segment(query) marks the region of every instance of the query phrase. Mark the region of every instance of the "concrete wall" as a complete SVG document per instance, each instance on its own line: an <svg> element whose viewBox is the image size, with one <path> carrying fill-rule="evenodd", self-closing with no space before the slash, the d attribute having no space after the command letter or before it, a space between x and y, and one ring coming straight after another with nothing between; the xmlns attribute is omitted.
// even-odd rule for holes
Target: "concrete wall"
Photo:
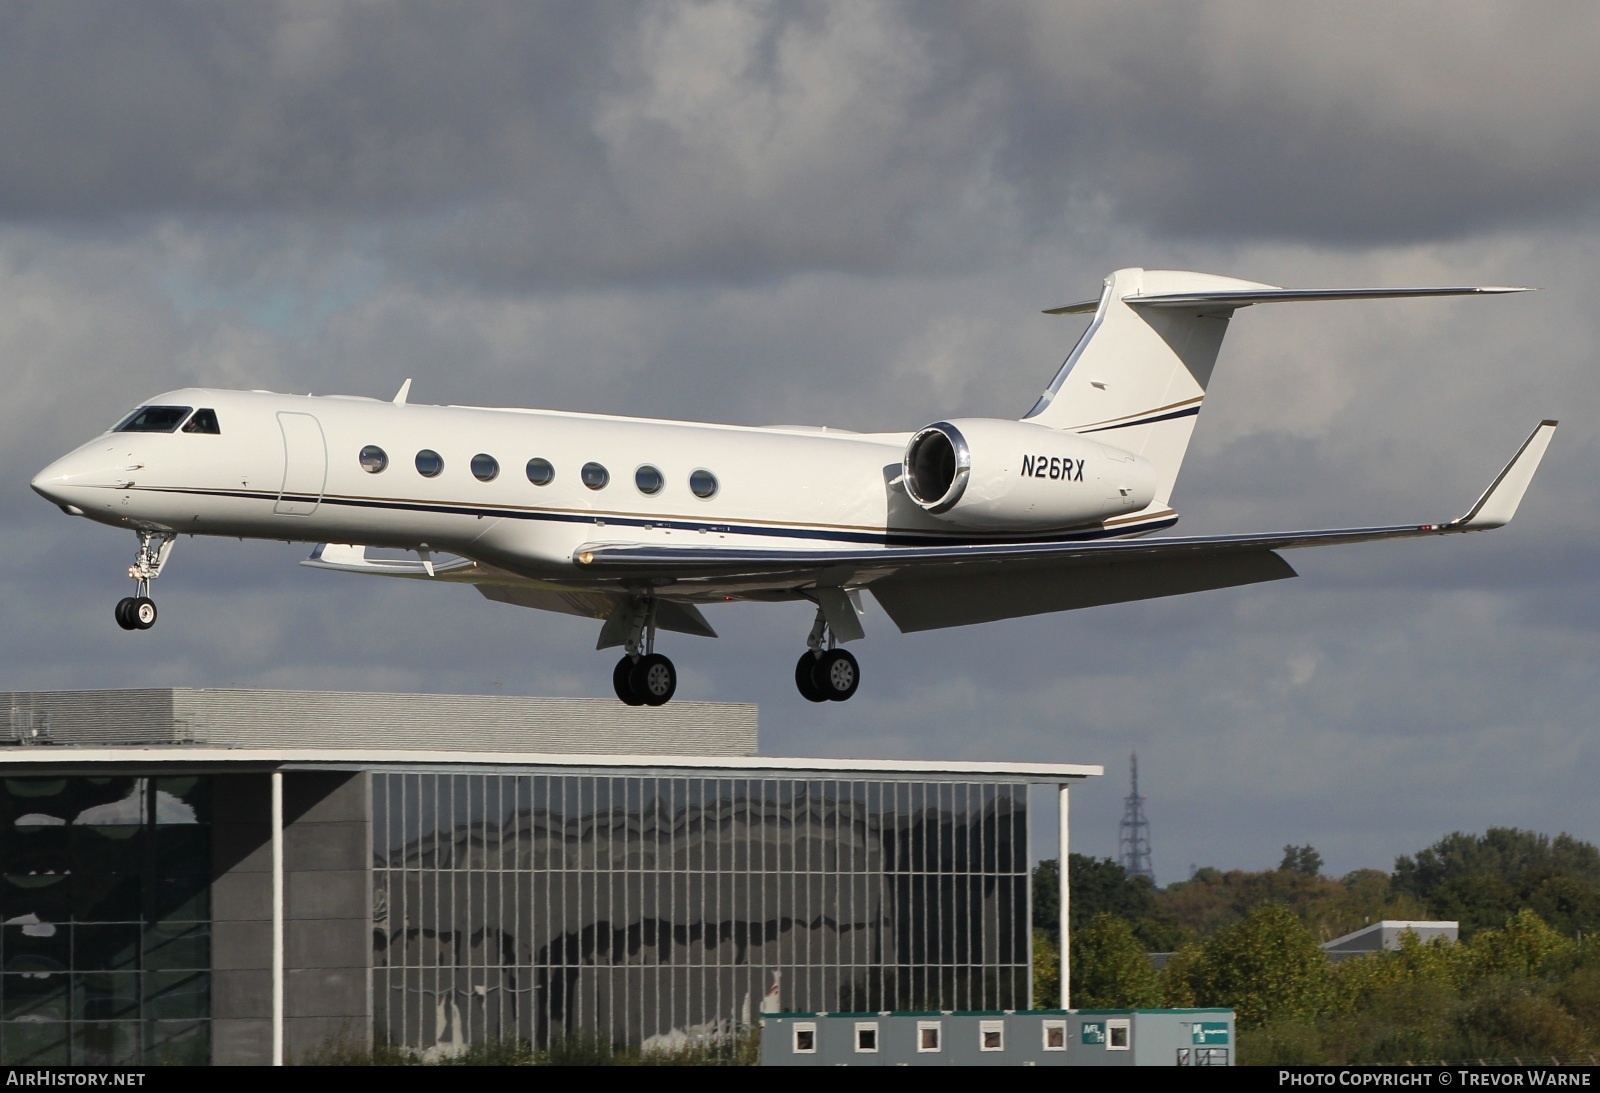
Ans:
<svg viewBox="0 0 1600 1093"><path fill-rule="evenodd" d="M743 756L757 753L758 715L756 704L677 701L662 707L628 707L612 699L291 691L220 688L168 688L160 689L36 692L0 692L0 744L120 745L193 743L240 747L379 749L425 749L537 753Z"/></svg>
<svg viewBox="0 0 1600 1093"><path fill-rule="evenodd" d="M284 774L285 960L285 1054L291 1061L342 1037L360 1047L369 1043L371 1024L370 971L370 781L365 773L291 772ZM213 851L213 1061L220 1065L255 1065L271 1063L271 1015L272 909L269 774L216 775L214 788Z"/></svg>

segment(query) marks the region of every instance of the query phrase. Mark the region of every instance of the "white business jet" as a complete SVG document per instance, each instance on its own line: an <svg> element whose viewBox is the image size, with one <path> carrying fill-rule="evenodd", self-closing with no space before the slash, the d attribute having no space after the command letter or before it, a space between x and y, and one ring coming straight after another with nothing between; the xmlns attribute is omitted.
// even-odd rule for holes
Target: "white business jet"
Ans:
<svg viewBox="0 0 1600 1093"><path fill-rule="evenodd" d="M858 687L859 663L839 644L862 637L860 590L869 590L902 631L920 631L1293 577L1279 549L1488 530L1510 521L1552 436L1555 422L1542 422L1467 515L1445 523L1264 534L1139 538L1177 523L1170 499L1229 319L1238 308L1267 303L1519 292L1496 287L1291 290L1213 275L1132 268L1109 276L1100 298L1048 312L1095 317L1038 402L1021 420L952 418L906 433L746 427L522 409L408 405L409 379L393 400L196 389L170 391L143 403L103 434L38 473L31 487L67 513L136 531L135 590L114 612L125 630L147 630L157 619L150 591L180 533L318 542L306 565L329 570L471 584L491 600L603 620L597 648L623 647L612 684L624 703L661 705L675 693L676 671L656 647L658 630L715 637L700 607L725 601L811 601L817 612L794 676L801 694L813 701L849 699Z"/></svg>

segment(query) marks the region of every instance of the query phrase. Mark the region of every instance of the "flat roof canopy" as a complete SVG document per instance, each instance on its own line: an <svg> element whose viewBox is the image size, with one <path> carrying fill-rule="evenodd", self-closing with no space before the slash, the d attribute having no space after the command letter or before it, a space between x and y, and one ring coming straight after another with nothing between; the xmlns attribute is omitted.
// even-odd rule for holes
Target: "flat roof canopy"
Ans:
<svg viewBox="0 0 1600 1093"><path fill-rule="evenodd" d="M314 748L221 748L192 745L161 745L136 747L31 746L0 749L0 775L107 773L116 770L162 768L223 773L274 770L468 770L514 766L546 773L597 773L727 777L771 776L1009 782L1063 784L1103 775L1101 765L792 757L577 754L429 750Z"/></svg>

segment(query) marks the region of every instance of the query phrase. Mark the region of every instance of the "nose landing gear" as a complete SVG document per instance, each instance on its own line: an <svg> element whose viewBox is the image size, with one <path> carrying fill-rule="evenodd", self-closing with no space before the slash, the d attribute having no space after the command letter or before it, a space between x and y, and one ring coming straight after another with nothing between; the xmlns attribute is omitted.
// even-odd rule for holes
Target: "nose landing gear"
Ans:
<svg viewBox="0 0 1600 1093"><path fill-rule="evenodd" d="M800 694L810 702L846 701L856 693L860 679L859 664L854 656L845 649L836 647L835 635L827 623L824 610L820 606L807 642L808 648L796 664L795 681Z"/></svg>
<svg viewBox="0 0 1600 1093"><path fill-rule="evenodd" d="M122 598L116 605L115 616L118 625L125 630L148 630L155 624L158 614L156 606L149 595L151 582L158 577L175 541L175 534L168 532L139 531L140 548L135 563L128 568L128 575L136 584L135 596Z"/></svg>
<svg viewBox="0 0 1600 1093"><path fill-rule="evenodd" d="M613 669L613 687L618 698L627 705L662 706L671 699L676 689L676 670L669 658L653 651L656 630L655 617L655 603L653 598L641 598L636 604L628 638L625 644L626 652Z"/></svg>

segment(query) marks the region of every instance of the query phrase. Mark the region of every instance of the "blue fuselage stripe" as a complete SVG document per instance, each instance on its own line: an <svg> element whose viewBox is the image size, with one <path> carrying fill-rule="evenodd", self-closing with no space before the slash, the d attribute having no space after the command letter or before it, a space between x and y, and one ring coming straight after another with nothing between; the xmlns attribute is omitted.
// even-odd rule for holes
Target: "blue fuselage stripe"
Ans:
<svg viewBox="0 0 1600 1093"><path fill-rule="evenodd" d="M1080 434L1086 434L1121 429L1150 424L1198 415L1200 408L1198 404L1193 406L1150 417L1079 430Z"/></svg>
<svg viewBox="0 0 1600 1093"><path fill-rule="evenodd" d="M287 501L365 509L574 524L593 524L601 520L608 526L691 531L880 546L999 546L1011 544L1073 543L1141 534L1174 526L1177 516L1115 528L1096 527L1075 531L999 537L936 532L856 531L811 527L790 527L755 524L703 522L617 515L609 513L579 513L391 500L252 491L183 488L135 487L140 492L175 494L274 502Z"/></svg>

